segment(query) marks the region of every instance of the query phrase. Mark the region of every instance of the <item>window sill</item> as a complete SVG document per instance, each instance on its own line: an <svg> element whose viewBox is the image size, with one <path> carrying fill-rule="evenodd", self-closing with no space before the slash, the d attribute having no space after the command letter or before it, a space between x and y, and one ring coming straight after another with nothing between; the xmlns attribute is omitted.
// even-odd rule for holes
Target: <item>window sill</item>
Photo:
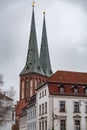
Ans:
<svg viewBox="0 0 87 130"><path fill-rule="evenodd" d="M60 112L67 113L66 111L58 111Z"/></svg>
<svg viewBox="0 0 87 130"><path fill-rule="evenodd" d="M72 112L75 113L82 113L78 111L79 112Z"/></svg>

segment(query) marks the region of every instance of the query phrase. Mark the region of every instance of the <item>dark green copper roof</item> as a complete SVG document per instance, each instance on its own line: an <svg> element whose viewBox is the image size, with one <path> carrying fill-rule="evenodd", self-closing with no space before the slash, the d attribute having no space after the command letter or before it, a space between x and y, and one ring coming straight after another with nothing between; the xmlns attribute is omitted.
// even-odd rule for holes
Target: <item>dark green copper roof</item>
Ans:
<svg viewBox="0 0 87 130"><path fill-rule="evenodd" d="M44 14L43 24L42 37L41 43L40 56L40 63L43 70L45 74L45 75L50 76L52 73L51 65L50 60L48 46L47 36L46 29L45 16L45 12Z"/></svg>
<svg viewBox="0 0 87 130"><path fill-rule="evenodd" d="M29 44L28 51L27 55L26 64L20 75L34 72L37 73L45 75L42 69L41 70L40 62L38 54L37 40L36 35L35 21L34 12L34 5L33 8L32 15L31 28L30 35Z"/></svg>

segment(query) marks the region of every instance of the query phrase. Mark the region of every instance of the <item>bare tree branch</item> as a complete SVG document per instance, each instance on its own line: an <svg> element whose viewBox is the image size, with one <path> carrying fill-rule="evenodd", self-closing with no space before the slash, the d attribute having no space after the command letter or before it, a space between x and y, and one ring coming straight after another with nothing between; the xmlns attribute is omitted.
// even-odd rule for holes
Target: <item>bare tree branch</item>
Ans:
<svg viewBox="0 0 87 130"><path fill-rule="evenodd" d="M4 75L0 73L0 85L1 87L4 83L3 76Z"/></svg>

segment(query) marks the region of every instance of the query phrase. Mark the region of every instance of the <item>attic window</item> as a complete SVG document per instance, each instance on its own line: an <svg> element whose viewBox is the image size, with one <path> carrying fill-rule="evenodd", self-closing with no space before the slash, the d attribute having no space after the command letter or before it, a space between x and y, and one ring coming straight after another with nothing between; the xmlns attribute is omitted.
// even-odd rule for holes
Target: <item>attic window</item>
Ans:
<svg viewBox="0 0 87 130"><path fill-rule="evenodd" d="M76 93L80 92L77 90L79 90L77 85L76 84L73 88L73 92Z"/></svg>
<svg viewBox="0 0 87 130"><path fill-rule="evenodd" d="M59 88L60 93L64 93L65 92L65 88L64 85L60 85Z"/></svg>
<svg viewBox="0 0 87 130"><path fill-rule="evenodd" d="M87 87L85 87L84 90L85 94L87 94Z"/></svg>

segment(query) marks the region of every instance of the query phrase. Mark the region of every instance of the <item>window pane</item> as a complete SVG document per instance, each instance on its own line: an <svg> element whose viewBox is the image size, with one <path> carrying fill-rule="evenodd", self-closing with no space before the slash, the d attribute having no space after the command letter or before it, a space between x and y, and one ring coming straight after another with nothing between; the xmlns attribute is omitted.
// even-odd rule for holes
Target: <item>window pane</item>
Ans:
<svg viewBox="0 0 87 130"><path fill-rule="evenodd" d="M21 98L24 99L24 81L22 81L22 90L21 88L22 91L21 96L22 94Z"/></svg>
<svg viewBox="0 0 87 130"><path fill-rule="evenodd" d="M30 96L29 95L29 82L27 78L25 82L26 90L26 97Z"/></svg>
<svg viewBox="0 0 87 130"><path fill-rule="evenodd" d="M66 121L64 120L60 120L60 130L66 130Z"/></svg>
<svg viewBox="0 0 87 130"><path fill-rule="evenodd" d="M60 85L59 91L61 92L59 93L64 93L65 90L64 85Z"/></svg>
<svg viewBox="0 0 87 130"><path fill-rule="evenodd" d="M47 102L45 102L45 113L47 113Z"/></svg>
<svg viewBox="0 0 87 130"><path fill-rule="evenodd" d="M60 110L61 112L65 111L65 101L60 101Z"/></svg>
<svg viewBox="0 0 87 130"><path fill-rule="evenodd" d="M41 130L41 122L39 122L39 130Z"/></svg>
<svg viewBox="0 0 87 130"><path fill-rule="evenodd" d="M85 94L87 94L87 88L85 88Z"/></svg>
<svg viewBox="0 0 87 130"><path fill-rule="evenodd" d="M75 130L80 130L80 121L79 120L75 120Z"/></svg>
<svg viewBox="0 0 87 130"><path fill-rule="evenodd" d="M45 130L47 130L47 120L45 120Z"/></svg>
<svg viewBox="0 0 87 130"><path fill-rule="evenodd" d="M33 81L34 80L30 79L30 98L33 94Z"/></svg>
<svg viewBox="0 0 87 130"><path fill-rule="evenodd" d="M74 112L79 112L79 102L74 102Z"/></svg>
<svg viewBox="0 0 87 130"><path fill-rule="evenodd" d="M39 105L39 115L41 115L41 105Z"/></svg>

